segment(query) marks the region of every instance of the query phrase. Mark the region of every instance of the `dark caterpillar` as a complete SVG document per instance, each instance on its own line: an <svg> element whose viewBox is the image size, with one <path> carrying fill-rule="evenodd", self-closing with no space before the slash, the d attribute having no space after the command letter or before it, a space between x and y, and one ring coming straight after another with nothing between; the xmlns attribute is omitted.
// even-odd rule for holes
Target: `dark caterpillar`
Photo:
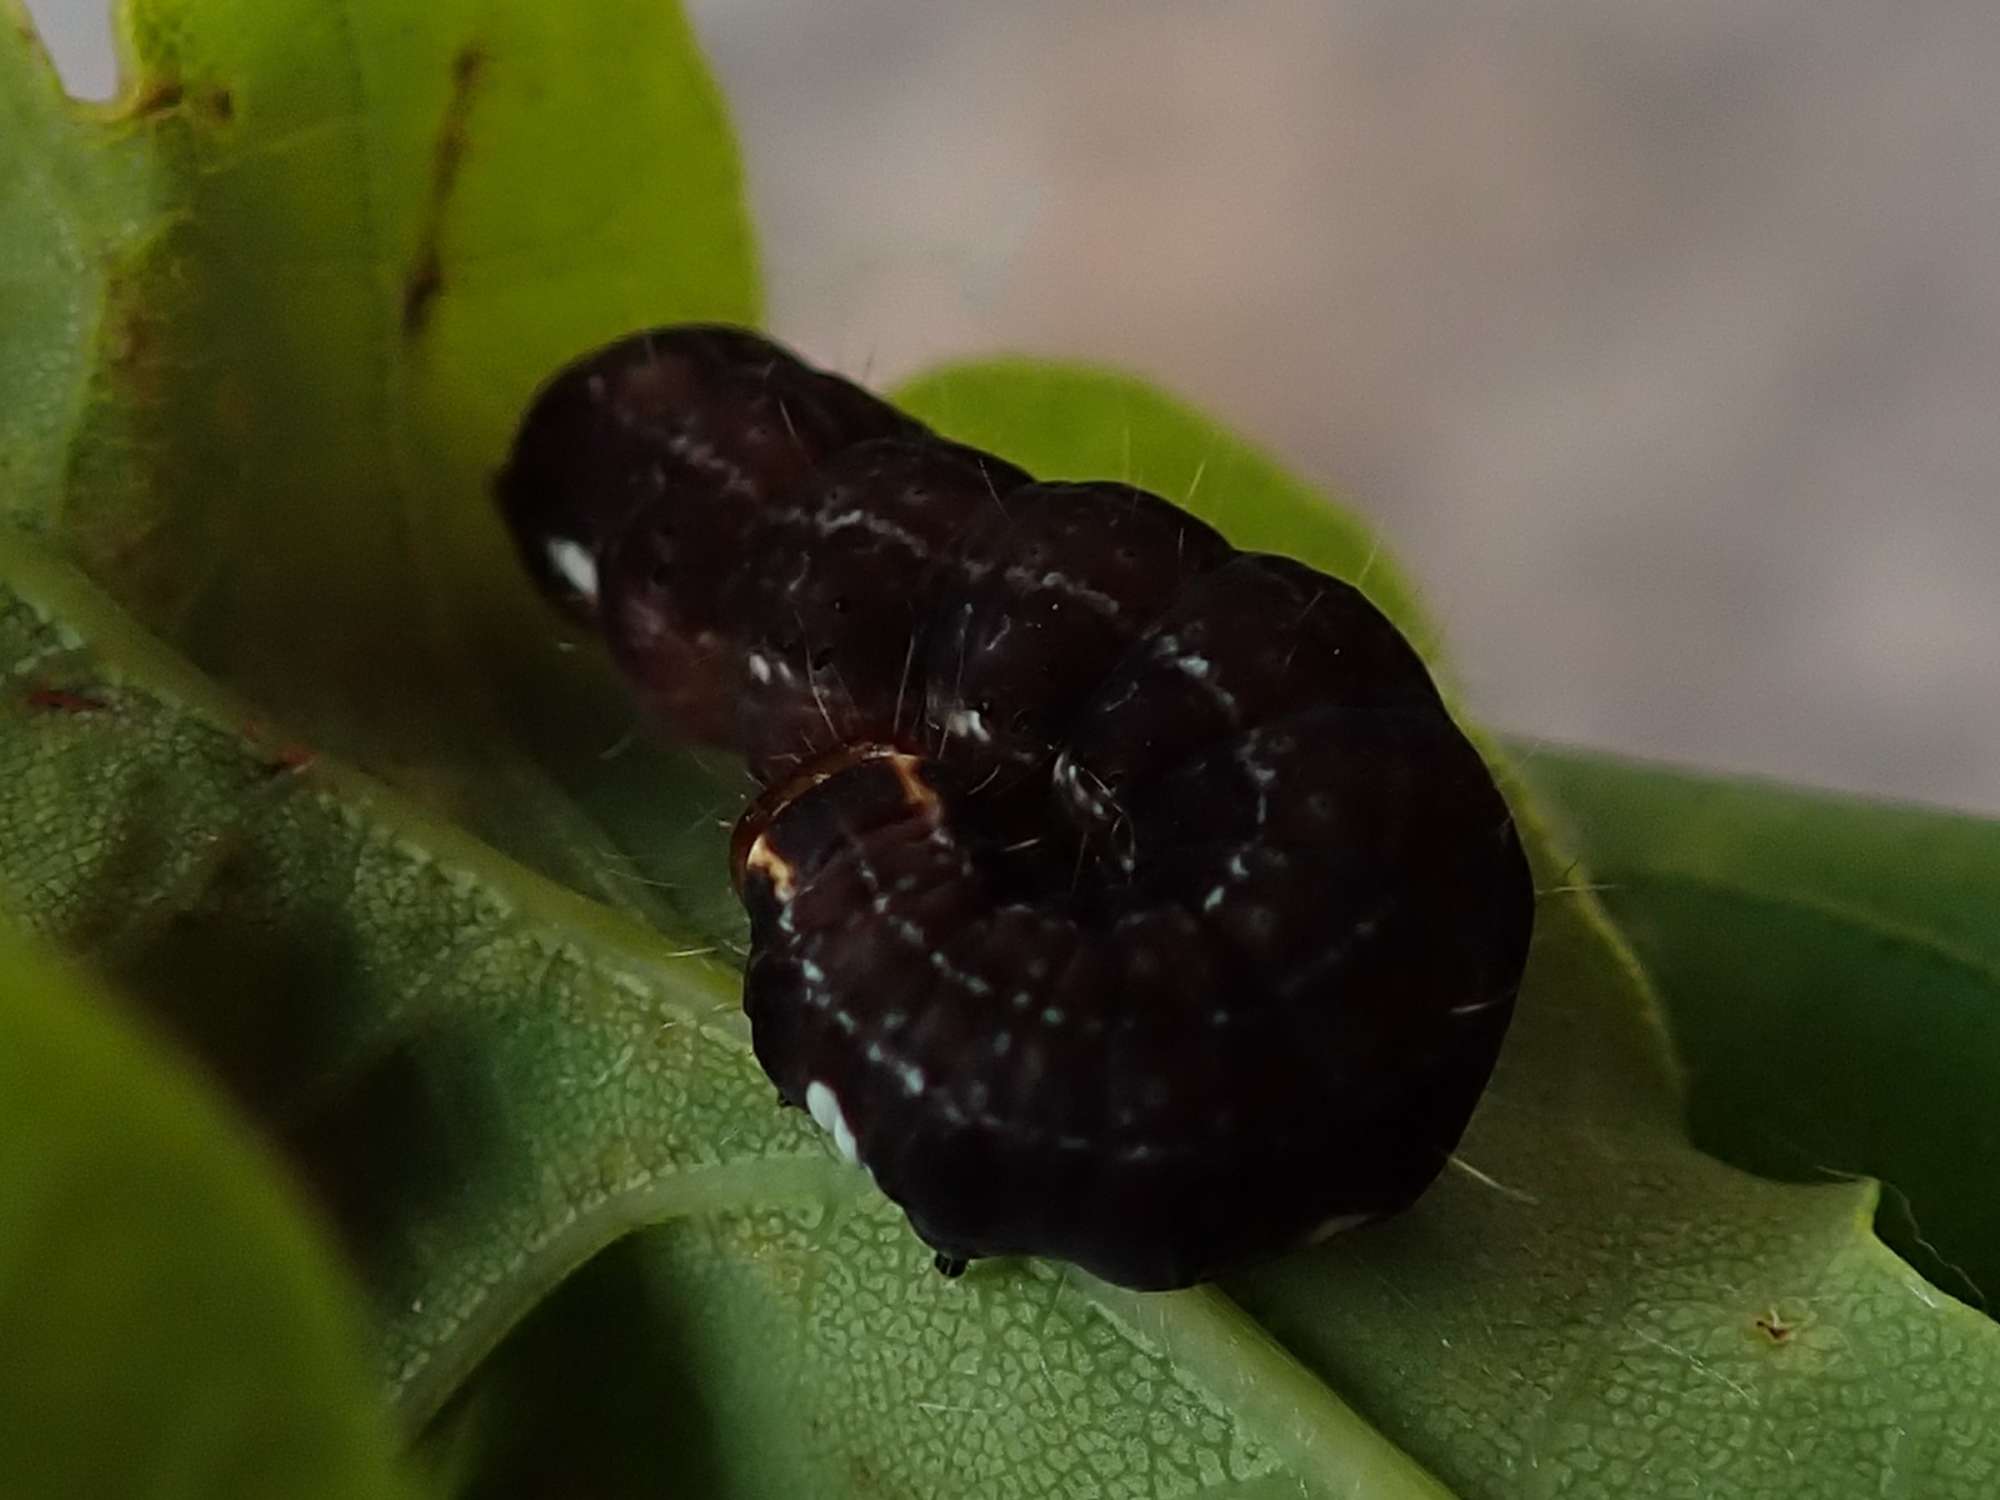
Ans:
<svg viewBox="0 0 2000 1500"><path fill-rule="evenodd" d="M1356 589L1290 559L1242 552L1165 500L1121 484L1038 483L1002 460L947 442L869 394L740 329L677 326L631 337L566 368L542 390L525 419L498 492L527 568L562 607L600 627L649 712L672 731L740 751L764 790L736 828L732 876L753 924L744 1000L764 1070L870 1171L952 1273L971 1257L1025 1253L1059 1257L1134 1288L1174 1288L1405 1207L1428 1186L1455 1146L1495 1062L1525 959L1533 906L1529 873L1504 801L1410 646Z"/></svg>

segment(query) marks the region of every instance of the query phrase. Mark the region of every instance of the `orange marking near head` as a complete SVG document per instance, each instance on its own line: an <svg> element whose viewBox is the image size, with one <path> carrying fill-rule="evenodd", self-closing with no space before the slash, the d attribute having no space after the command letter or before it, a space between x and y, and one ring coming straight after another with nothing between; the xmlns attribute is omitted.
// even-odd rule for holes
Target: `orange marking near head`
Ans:
<svg viewBox="0 0 2000 1500"><path fill-rule="evenodd" d="M775 897L781 903L789 902L795 893L793 866L778 854L763 835L759 834L752 844L744 861L745 871L755 871L765 876L771 883Z"/></svg>

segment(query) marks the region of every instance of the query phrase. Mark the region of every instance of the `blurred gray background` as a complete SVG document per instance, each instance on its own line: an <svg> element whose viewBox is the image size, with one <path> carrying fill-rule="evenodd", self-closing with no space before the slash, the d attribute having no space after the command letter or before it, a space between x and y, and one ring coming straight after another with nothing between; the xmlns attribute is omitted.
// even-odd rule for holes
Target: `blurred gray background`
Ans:
<svg viewBox="0 0 2000 1500"><path fill-rule="evenodd" d="M1972 0L1528 0L1447 7L1417 0L1080 3L1076 0L692 0L744 137L778 333L822 360L885 383L944 356L1009 350L1114 360L1191 397L1372 516L1441 613L1476 708L1516 733L2000 812L2000 4ZM113 88L103 0L28 0L76 91L101 97Z"/></svg>

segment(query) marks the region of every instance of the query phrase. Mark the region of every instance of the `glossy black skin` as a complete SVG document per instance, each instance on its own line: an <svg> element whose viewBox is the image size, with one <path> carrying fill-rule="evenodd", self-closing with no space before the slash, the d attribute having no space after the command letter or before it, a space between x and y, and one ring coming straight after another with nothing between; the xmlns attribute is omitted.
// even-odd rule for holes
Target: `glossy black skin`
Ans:
<svg viewBox="0 0 2000 1500"><path fill-rule="evenodd" d="M973 1257L1028 1253L1058 1257L1129 1287L1180 1287L1412 1203L1453 1151L1493 1067L1524 965L1534 906L1529 872L1504 801L1409 645L1356 589L1289 559L1237 552L1209 527L1159 498L1118 484L1039 484L1000 460L940 441L891 409L751 334L695 327L642 334L571 366L546 387L526 419L500 493L524 557L559 605L594 617L644 700L670 730L737 749L766 790L738 830L735 875L753 927L744 998L758 1058L789 1103L818 1081L834 1092L866 1166L948 1268ZM591 610L544 563L554 530L591 548L601 587Z"/></svg>

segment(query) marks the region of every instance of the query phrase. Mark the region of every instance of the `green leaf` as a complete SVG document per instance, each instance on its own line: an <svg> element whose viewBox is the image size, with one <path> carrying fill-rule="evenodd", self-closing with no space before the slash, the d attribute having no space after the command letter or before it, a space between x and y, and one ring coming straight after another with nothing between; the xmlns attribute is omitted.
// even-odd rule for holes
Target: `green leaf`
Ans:
<svg viewBox="0 0 2000 1500"><path fill-rule="evenodd" d="M1529 760L1531 777L1575 827L1604 900L1658 979L1688 1069L1691 1125L1702 1146L1749 1169L1802 1181L1869 1173L1898 1190L1879 1220L1886 1238L1946 1288L1967 1297L2000 1287L2000 1200L1972 1186L2000 1178L2000 1108L1991 1089L2000 1057L2000 824L1972 817L1537 749Z"/></svg>
<svg viewBox="0 0 2000 1500"><path fill-rule="evenodd" d="M32 951L8 925L0 922L0 1349L0 1447L8 1496L371 1497L405 1493L363 1356L361 1309L267 1159L188 1077L184 1063L134 1034L111 996Z"/></svg>
<svg viewBox="0 0 2000 1500"><path fill-rule="evenodd" d="M0 516L15 524L40 524L59 508L69 456L69 434L79 420L95 357L91 333L104 303L107 262L130 252L151 212L146 156L95 124L85 125L41 51L19 0L0 2L0 233L0 392Z"/></svg>
<svg viewBox="0 0 2000 1500"><path fill-rule="evenodd" d="M15 513L83 559L98 586L22 531L0 541L0 877L35 928L113 973L186 1042L314 1185L373 1295L382 1371L412 1422L457 1398L432 1436L440 1465L480 1492L919 1493L1350 1494L1458 1494L1988 1492L2000 1452L1989 1421L2000 1330L1927 1286L1868 1232L1871 1189L1765 1184L1701 1156L1687 1141L1665 1042L1629 954L1521 804L1545 895L1522 1014L1457 1169L1411 1214L1216 1289L1138 1297L1046 1265L990 1264L945 1285L899 1218L797 1115L779 1111L745 1044L714 820L729 770L603 751L610 709L513 576L479 482L532 379L611 325L724 311L744 258L716 250L737 218L733 158L677 17L657 5L393 7L384 0L186 0L132 11L142 80L107 120L80 120L15 56L7 105L49 164L0 174L0 242L34 214L41 179L80 178L56 237L8 283L82 311L0 358L4 391L36 392L35 370L84 372L6 434ZM1211 423L1134 382L1090 371L1011 363L944 372L908 398L945 427L1049 472L1127 475L1191 501L1234 536L1353 575L1426 641L1409 595L1362 529ZM589 846L611 828L675 889L651 903ZM527 871L468 828L645 914L652 926ZM294 744L361 755L417 798ZM641 1233L553 1298L566 1273L635 1226ZM491 151L490 211L459 216ZM202 662L206 677L134 623L132 610Z"/></svg>
<svg viewBox="0 0 2000 1500"><path fill-rule="evenodd" d="M494 521L488 485L530 391L561 362L636 325L697 318L755 321L759 294L735 148L715 87L676 7L650 0L559 6L520 0L132 0L119 12L128 81L111 109L68 107L40 59L11 31L0 44L10 129L0 153L0 304L9 336L0 367L0 462L9 514L50 532L157 631L309 741L353 755L541 865L587 880L601 834L547 786L521 702L588 691Z"/></svg>

